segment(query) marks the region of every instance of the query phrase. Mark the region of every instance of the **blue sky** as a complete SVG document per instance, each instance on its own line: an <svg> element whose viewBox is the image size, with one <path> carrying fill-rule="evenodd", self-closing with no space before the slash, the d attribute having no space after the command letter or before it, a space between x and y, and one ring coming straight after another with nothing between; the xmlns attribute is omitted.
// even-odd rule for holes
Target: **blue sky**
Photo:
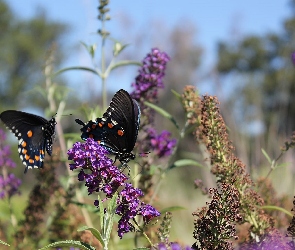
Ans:
<svg viewBox="0 0 295 250"><path fill-rule="evenodd" d="M197 28L197 35L196 40L205 50L204 59L208 65L213 64L216 56L215 51L216 41L228 39L234 31L239 37L249 34L262 34L272 31L278 31L282 25L282 21L289 15L288 0L250 0L246 1L228 0L219 1L191 0L174 1L168 0L118 0L114 1L110 0L110 5L112 20L108 25L109 30L118 40L122 39L132 47L132 40L128 40L128 33L133 34L138 30L146 29L148 38L150 32L158 27L148 25L153 19L163 23L167 27L171 29L176 25L181 23L185 24L184 20L188 20L194 24ZM46 10L49 19L66 23L71 26L71 30L65 42L65 46L73 46L81 41L88 43L94 42L97 38L93 34L98 28L97 12L98 0L63 0L59 1L45 0L26 0L25 3L21 0L11 0L7 1L14 12L21 18L28 18L34 15L40 7ZM70 54L64 66L81 65L91 65L84 51L80 49ZM66 75L70 80L77 84L84 81L91 81L93 77L81 72L73 72ZM128 22L132 23L133 30L122 30L122 17L128 17ZM122 85L128 89L129 84L134 79L128 74L121 77ZM143 51L141 55L136 55L136 59L142 58L148 51ZM158 44L151 44L150 47L154 47Z"/></svg>

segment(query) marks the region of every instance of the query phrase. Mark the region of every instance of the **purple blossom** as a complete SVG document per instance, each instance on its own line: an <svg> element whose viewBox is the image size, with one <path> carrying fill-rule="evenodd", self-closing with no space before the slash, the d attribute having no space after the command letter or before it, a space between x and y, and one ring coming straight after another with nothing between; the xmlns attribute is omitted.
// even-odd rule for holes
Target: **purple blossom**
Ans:
<svg viewBox="0 0 295 250"><path fill-rule="evenodd" d="M193 250L188 246L184 247L184 248L179 245L178 243L172 242L174 243L169 243L169 247L168 249L164 243L159 243L157 247L158 248L152 248L155 250Z"/></svg>
<svg viewBox="0 0 295 250"><path fill-rule="evenodd" d="M143 196L143 192L139 189L134 187L130 184L125 182L129 178L121 172L116 166L113 166L112 160L107 157L108 151L91 138L88 138L85 143L76 142L71 149L68 150L68 159L75 162L69 165L71 170L81 168L78 177L79 181L85 181L85 185L88 189L89 195L96 192L102 192L106 194L106 199L111 198L120 187L124 188L119 192L117 202L118 206L115 213L121 217L118 224L118 234L121 239L126 232L134 231L134 227L130 221L134 219L137 215L143 216L143 221L148 224L152 218L161 215L155 208L140 201L139 197ZM94 205L99 206L98 200L94 200Z"/></svg>
<svg viewBox="0 0 295 250"><path fill-rule="evenodd" d="M2 176L0 176L0 199L4 199L7 195L8 198L11 198L13 195L20 194L19 187L21 184L21 180L16 177L13 173L11 173L5 178Z"/></svg>
<svg viewBox="0 0 295 250"><path fill-rule="evenodd" d="M80 168L80 171L78 175L78 181L85 181L85 185L88 189L88 193L89 195L95 192L104 192L108 197L112 197L119 187L123 185L128 178L115 166L113 164L112 160L107 157L108 151L91 138L88 138L85 143L77 142L74 144L72 148L68 150L68 159L74 161L74 163L69 165L71 170Z"/></svg>
<svg viewBox="0 0 295 250"><path fill-rule="evenodd" d="M164 88L163 82L163 78L165 75L166 64L170 59L168 55L164 52L161 52L158 48L153 48L151 53L147 54L142 63L142 67L139 69L139 73L135 80L135 83L131 83L135 90L131 93L131 97L136 100L139 101L141 97L145 97L145 101L146 100L150 101L156 98L157 94L157 88Z"/></svg>
<svg viewBox="0 0 295 250"><path fill-rule="evenodd" d="M10 146L6 145L4 145L6 139L6 135L3 130L0 129L0 168L2 168L2 175L0 175L0 199L5 199L3 198L8 197L10 199L13 195L21 193L18 189L21 184L21 180L16 177L15 176L15 175L11 173L7 173L7 168L15 168L16 164L14 163L10 157L11 152L10 150Z"/></svg>
<svg viewBox="0 0 295 250"><path fill-rule="evenodd" d="M10 157L11 154L10 147L9 145L4 145L4 143L6 139L6 135L4 131L0 129L0 167L5 167L3 166L10 168L15 168L16 166L15 161L14 163Z"/></svg>
<svg viewBox="0 0 295 250"><path fill-rule="evenodd" d="M135 188L130 184L126 183L124 189L120 193L118 200L118 206L115 214L122 216L118 223L118 235L121 239L124 234L130 231L134 231L134 227L129 221L134 219L138 215L143 215L143 221L147 224L154 218L160 216L160 214L155 208L150 205L144 203L139 200L139 196L143 196L142 190Z"/></svg>
<svg viewBox="0 0 295 250"><path fill-rule="evenodd" d="M291 55L291 59L293 64L295 65L295 50Z"/></svg>
<svg viewBox="0 0 295 250"><path fill-rule="evenodd" d="M151 146L155 153L160 158L162 157L171 155L176 144L176 139L170 139L171 133L165 130L163 130L161 134L157 135L155 129L151 128L147 130L148 131L150 139Z"/></svg>

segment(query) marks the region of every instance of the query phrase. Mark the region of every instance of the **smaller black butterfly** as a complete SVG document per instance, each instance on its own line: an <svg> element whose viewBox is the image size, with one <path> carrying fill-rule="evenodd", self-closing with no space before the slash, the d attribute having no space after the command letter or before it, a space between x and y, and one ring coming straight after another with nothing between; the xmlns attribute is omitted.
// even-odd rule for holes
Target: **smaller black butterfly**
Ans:
<svg viewBox="0 0 295 250"><path fill-rule="evenodd" d="M20 111L12 110L8 110L0 113L0 118L2 121L11 131L16 136L19 141L18 146L18 150L20 158L26 167L24 173L26 173L28 169L35 168L42 168L45 155L45 149L50 156L52 153L52 145L55 133L55 128L56 122L54 117L48 121L44 118L36 115Z"/></svg>
<svg viewBox="0 0 295 250"><path fill-rule="evenodd" d="M74 120L79 124L84 126L80 129L82 133L81 137L84 141L88 138L92 138L99 143L111 153L116 156L115 160L117 159L124 165L128 163L131 160L135 159L135 155L131 152L135 145L137 138L140 122L140 109L138 103L133 99L131 97L127 91L120 89L113 97L109 107L103 115L102 118L98 118L94 121L90 121L86 124L78 119Z"/></svg>

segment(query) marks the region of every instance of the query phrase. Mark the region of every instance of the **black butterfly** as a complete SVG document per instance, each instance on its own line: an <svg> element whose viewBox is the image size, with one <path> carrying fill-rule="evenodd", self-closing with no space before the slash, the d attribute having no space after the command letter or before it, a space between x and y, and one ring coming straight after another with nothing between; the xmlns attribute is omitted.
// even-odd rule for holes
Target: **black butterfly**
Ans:
<svg viewBox="0 0 295 250"><path fill-rule="evenodd" d="M135 159L135 155L131 152L136 144L140 121L140 109L138 103L133 99L132 99L127 91L120 89L113 97L109 107L103 115L102 118L98 118L94 121L90 121L86 124L80 120L76 119L77 123L84 126L80 129L82 133L81 137L84 141L88 138L92 138L97 141L111 153L116 156L115 160L117 159L124 165L128 163L131 160Z"/></svg>
<svg viewBox="0 0 295 250"><path fill-rule="evenodd" d="M12 110L8 110L0 113L0 118L2 121L11 131L16 136L19 141L18 148L19 155L23 163L26 167L24 172L26 173L28 169L35 168L42 168L45 155L45 149L50 156L52 153L52 145L55 133L55 128L56 122L54 117L49 121L39 116L32 114L20 111Z"/></svg>

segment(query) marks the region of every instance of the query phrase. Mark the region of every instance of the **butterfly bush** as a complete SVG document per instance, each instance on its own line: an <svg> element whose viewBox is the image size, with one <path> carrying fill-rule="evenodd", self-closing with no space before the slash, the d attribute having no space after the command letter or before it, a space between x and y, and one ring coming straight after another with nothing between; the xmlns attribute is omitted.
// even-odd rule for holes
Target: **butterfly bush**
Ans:
<svg viewBox="0 0 295 250"><path fill-rule="evenodd" d="M171 134L169 131L163 130L158 136L155 129L151 128L148 130L149 132L151 147L154 151L156 155L160 158L171 155L176 144L176 139L170 139Z"/></svg>
<svg viewBox="0 0 295 250"><path fill-rule="evenodd" d="M142 62L142 66L139 70L139 74L136 76L135 81L132 85L134 91L130 94L132 98L136 100L139 104L142 110L142 114L145 118L141 125L143 133L145 133L145 137L140 145L140 151L144 152L153 149L159 157L168 156L172 154L172 149L176 143L175 139L170 140L169 138L171 134L167 131L164 131L157 135L155 129L152 128L154 121L154 116L155 112L144 104L145 100L151 103L157 103L158 99L158 89L164 88L163 79L165 75L166 66L170 59L170 58L165 52L161 52L158 48L154 48L147 55Z"/></svg>
<svg viewBox="0 0 295 250"><path fill-rule="evenodd" d="M170 58L165 52L161 52L158 48L153 48L151 52L146 56L142 62L142 66L139 70L139 75L135 78L135 82L131 84L134 90L131 94L132 98L138 101L145 96L145 100L151 102L155 99L157 99L157 94L158 88L163 88L164 86L163 82L163 78L165 74L166 65Z"/></svg>
<svg viewBox="0 0 295 250"><path fill-rule="evenodd" d="M157 247L152 249L155 250L191 250L193 249L188 246L184 247L184 248L180 245L177 243L170 243L168 247L167 247L165 243L159 243Z"/></svg>
<svg viewBox="0 0 295 250"><path fill-rule="evenodd" d="M76 142L71 149L68 150L68 159L75 162L69 165L71 170L80 169L78 176L78 181L84 181L89 195L94 193L101 192L105 194L107 199L111 199L118 190L117 208L115 213L121 217L118 223L118 235L121 239L125 233L136 230L135 229L131 222L137 215L142 215L144 223L149 223L152 218L160 216L160 213L153 207L140 201L139 197L143 196L143 192L139 189L134 187L129 183L125 183L129 178L115 166L113 164L112 160L107 157L108 151L91 138L88 138L85 143ZM94 205L99 207L99 201L95 200Z"/></svg>
<svg viewBox="0 0 295 250"><path fill-rule="evenodd" d="M10 157L11 152L9 146L4 144L6 140L6 135L3 130L0 129L0 167L2 170L2 175L0 175L0 199L4 199L6 197L10 198L15 195L20 194L19 187L21 184L21 180L17 178L14 174L10 173L7 174L7 168L15 168L16 165Z"/></svg>

